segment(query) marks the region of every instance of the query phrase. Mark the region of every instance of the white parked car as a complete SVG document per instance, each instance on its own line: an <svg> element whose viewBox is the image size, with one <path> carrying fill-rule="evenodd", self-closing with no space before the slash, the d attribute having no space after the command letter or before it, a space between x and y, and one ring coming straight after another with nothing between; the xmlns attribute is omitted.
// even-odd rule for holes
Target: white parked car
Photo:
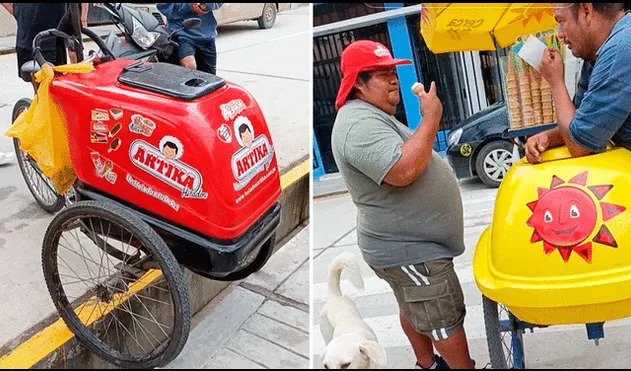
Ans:
<svg viewBox="0 0 631 371"><path fill-rule="evenodd" d="M277 13L290 9L290 3L225 3L219 10L213 11L219 26L241 21L257 21L260 29L270 29L275 23ZM157 9L154 3L125 3L125 5L135 9L148 12L155 16L162 24L166 24L166 19Z"/></svg>

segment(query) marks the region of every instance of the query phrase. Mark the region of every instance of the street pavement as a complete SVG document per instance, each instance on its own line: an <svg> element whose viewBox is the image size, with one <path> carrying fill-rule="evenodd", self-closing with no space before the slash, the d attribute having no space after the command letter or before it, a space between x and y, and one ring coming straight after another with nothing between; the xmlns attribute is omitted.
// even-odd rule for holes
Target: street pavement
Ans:
<svg viewBox="0 0 631 371"><path fill-rule="evenodd" d="M349 194L314 199L312 214L314 241L312 328L314 368L321 368L321 354L324 348L324 342L319 329L319 313L326 299L328 267L333 258L344 251L354 252L360 263L365 283L365 290L359 291L342 275L342 293L353 298L362 316L375 331L379 340L387 349L388 368L401 369L413 369L415 361L413 352L399 324L397 304L388 284L378 278L363 260L356 243L356 209ZM543 329L539 328L524 334L526 368L628 368L631 364L631 356L628 350L631 346L631 339L628 335L631 320L625 319L605 323L605 338L600 340L600 345L596 347L594 342L589 340L584 325L550 327ZM473 279L472 259L479 236L491 223L497 190L484 186L480 181L473 179L460 182L465 218L465 236L466 252L454 260L455 268L463 288L467 310L465 328L472 356L478 368L486 367L489 363L483 315L481 295Z"/></svg>
<svg viewBox="0 0 631 371"><path fill-rule="evenodd" d="M309 7L305 6L279 14L273 28L261 31L255 22L240 22L220 28L217 41L218 57L218 75L247 89L257 100L268 123L281 172L286 171L309 156L310 140L308 126L311 120L310 98L311 58L311 20ZM53 217L40 209L29 192L16 162L12 161L9 165L0 166L0 293L4 299L0 302L0 348L46 318L57 313L45 286L41 265L41 245L46 229ZM32 87L18 78L15 54L0 55L0 152L13 152L12 141L3 135L10 126L13 104L23 97L33 97ZM12 45L13 41L0 37L0 46ZM93 43L86 43L86 53L95 47Z"/></svg>
<svg viewBox="0 0 631 371"><path fill-rule="evenodd" d="M193 319L193 326L187 343L179 357L163 368L174 369L233 369L237 368L252 369L309 369L309 250L310 234L308 225L304 225L300 231L272 257L263 269L244 280L231 285L227 292L214 300Z"/></svg>

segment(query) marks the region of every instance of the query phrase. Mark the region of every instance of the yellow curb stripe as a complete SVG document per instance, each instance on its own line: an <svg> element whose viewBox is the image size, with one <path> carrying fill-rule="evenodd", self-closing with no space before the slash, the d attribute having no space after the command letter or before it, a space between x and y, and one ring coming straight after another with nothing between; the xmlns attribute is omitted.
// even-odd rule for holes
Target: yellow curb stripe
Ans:
<svg viewBox="0 0 631 371"><path fill-rule="evenodd" d="M55 351L75 336L66 325L64 321L60 318L54 323L22 344L11 353L0 359L0 369L20 369L31 368L44 358L49 354ZM163 276L160 270L151 270L144 275L137 281L131 284L128 292L118 295L108 304L99 303L93 304L97 301L95 297L90 298L87 302L79 306L75 311L81 322L89 326L114 310L114 308L122 304L135 294L139 292Z"/></svg>
<svg viewBox="0 0 631 371"><path fill-rule="evenodd" d="M281 176L281 187L283 191L296 182L301 178L310 173L311 167L311 163L309 160L305 160Z"/></svg>
<svg viewBox="0 0 631 371"><path fill-rule="evenodd" d="M74 335L66 325L63 319L59 318L58 320L20 345L10 353L0 358L0 369L22 369L31 368L72 339ZM97 311L95 305L89 305L90 300L83 304L76 309L75 313L82 313L84 308L86 313L90 313L88 316L80 315L81 320L89 325L97 321L102 317L113 310L114 306L100 304ZM310 161L306 160L281 176L281 187L283 191L299 180L310 172ZM161 271L157 270L153 270L146 273L141 280L136 282L130 286L130 292L135 293L142 291L144 288L162 276ZM127 300L129 296L125 297L119 297L119 304Z"/></svg>

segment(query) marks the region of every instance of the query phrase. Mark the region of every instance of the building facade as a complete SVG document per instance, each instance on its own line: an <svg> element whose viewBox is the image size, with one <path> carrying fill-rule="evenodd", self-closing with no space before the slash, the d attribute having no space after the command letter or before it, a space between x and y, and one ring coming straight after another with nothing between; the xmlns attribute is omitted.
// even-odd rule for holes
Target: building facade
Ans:
<svg viewBox="0 0 631 371"><path fill-rule="evenodd" d="M411 86L417 81L426 84L436 81L438 94L443 104L443 116L434 149L439 152L444 152L447 146L447 137L451 129L456 127L460 121L502 99L503 95L498 61L506 51L449 53L434 55L426 46L420 32L421 3L362 3L352 4L314 3L313 14L314 20L313 57L313 175L315 183L336 178L338 171L331 150L330 138L335 117L334 103L341 80L340 56L345 47L356 40L368 39L380 42L391 50L394 58L409 59L413 64L397 67L401 90L401 101L394 116L413 130L417 128L421 120L418 98L411 93Z"/></svg>

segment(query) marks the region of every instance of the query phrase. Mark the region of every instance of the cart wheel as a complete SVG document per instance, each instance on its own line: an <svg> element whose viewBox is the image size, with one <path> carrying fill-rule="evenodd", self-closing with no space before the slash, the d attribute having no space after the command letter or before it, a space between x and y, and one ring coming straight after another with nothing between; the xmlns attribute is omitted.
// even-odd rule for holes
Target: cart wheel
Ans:
<svg viewBox="0 0 631 371"><path fill-rule="evenodd" d="M517 320L504 306L495 302L484 296L483 297L483 308L488 350L492 368L495 369L506 369L510 368L521 369L525 368L525 362L523 342L523 331L517 328Z"/></svg>
<svg viewBox="0 0 631 371"><path fill-rule="evenodd" d="M20 141L14 137L13 142L18 164L24 179L33 197L40 207L49 213L53 214L65 207L66 201L64 197L57 194L51 181L43 175L36 163L24 152L20 148ZM13 123L21 113L26 111L31 106L31 99L22 98L14 106L12 116Z"/></svg>
<svg viewBox="0 0 631 371"><path fill-rule="evenodd" d="M51 298L66 324L79 340L100 357L119 367L140 368L150 368L164 366L178 356L187 341L190 328L191 315L188 293L182 270L165 243L152 228L139 217L108 202L79 201L61 211L50 224L44 238L42 257L44 275Z"/></svg>
<svg viewBox="0 0 631 371"><path fill-rule="evenodd" d="M238 281L246 278L252 274L259 271L267 262L273 254L275 243L275 232L265 243L261 248L259 253L253 262L242 270L237 272L232 273L220 279L222 281Z"/></svg>

